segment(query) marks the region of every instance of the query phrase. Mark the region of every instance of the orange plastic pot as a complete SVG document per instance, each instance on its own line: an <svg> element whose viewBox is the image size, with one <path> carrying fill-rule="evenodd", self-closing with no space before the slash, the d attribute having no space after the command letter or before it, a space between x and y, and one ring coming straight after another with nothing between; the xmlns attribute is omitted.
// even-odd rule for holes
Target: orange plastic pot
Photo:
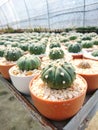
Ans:
<svg viewBox="0 0 98 130"><path fill-rule="evenodd" d="M29 86L31 97L35 106L41 114L50 119L58 121L64 120L69 118L75 115L80 109L83 104L85 97L87 88L87 84L85 80L85 79L80 76L79 76L83 82L83 85L84 83L86 89L84 89L86 90L82 92L84 93L80 93L82 94L74 98L63 101L53 101L40 98L33 94L32 89L31 91L31 87L33 83L33 81L37 78L39 77L37 75L36 77L32 79L29 85Z"/></svg>
<svg viewBox="0 0 98 130"><path fill-rule="evenodd" d="M87 92L92 92L96 90L97 88L98 90L98 74L85 74L77 73L80 75L86 80L88 85Z"/></svg>
<svg viewBox="0 0 98 130"><path fill-rule="evenodd" d="M9 64L0 64L0 71L3 77L7 79L10 79L9 70L10 68L16 64L17 63L13 63Z"/></svg>
<svg viewBox="0 0 98 130"><path fill-rule="evenodd" d="M83 54L72 54L73 59L82 59L83 58Z"/></svg>

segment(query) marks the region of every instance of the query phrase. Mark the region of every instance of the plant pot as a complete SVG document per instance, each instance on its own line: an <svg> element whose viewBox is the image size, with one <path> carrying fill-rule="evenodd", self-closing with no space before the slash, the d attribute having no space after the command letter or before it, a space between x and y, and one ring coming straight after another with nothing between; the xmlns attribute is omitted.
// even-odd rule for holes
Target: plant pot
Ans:
<svg viewBox="0 0 98 130"><path fill-rule="evenodd" d="M98 65L97 61L95 61L87 59L75 59L77 60L73 60L72 64L73 64L76 70L76 73L82 76L87 82L88 86L87 90L88 92L92 92L96 90L97 88L98 90ZM96 67L94 71L93 70L91 74L90 69L87 70L85 68L84 70L82 69L78 70L80 69L76 66L82 61L87 61L93 64L94 66L95 64L95 68Z"/></svg>
<svg viewBox="0 0 98 130"><path fill-rule="evenodd" d="M0 61L0 72L4 78L9 79L10 79L9 73L9 69L17 63L13 62L2 62L6 60L3 59L1 60Z"/></svg>
<svg viewBox="0 0 98 130"><path fill-rule="evenodd" d="M56 100L50 100L37 96L32 89L33 86L34 88L34 81L36 81L37 82L39 78L39 76L34 77L30 82L29 87L30 90L31 96L31 97L35 106L40 113L46 117L53 120L59 121L67 119L75 115L80 109L83 104L85 97L87 88L87 84L85 80L80 76L77 76L81 81L83 84L81 84L85 89L83 90L81 94L73 98L64 100L60 100L54 101Z"/></svg>
<svg viewBox="0 0 98 130"><path fill-rule="evenodd" d="M13 70L14 72L16 70L16 66L14 66L9 69L9 74L12 82L15 88L20 92L24 94L29 95L30 94L29 89L29 83L30 81L34 76L33 72L31 75L28 71L27 73L28 73L25 77L25 75L20 76L22 75L17 75L13 74Z"/></svg>
<svg viewBox="0 0 98 130"><path fill-rule="evenodd" d="M70 53L74 60L75 59L82 59L83 58L83 54L81 53Z"/></svg>

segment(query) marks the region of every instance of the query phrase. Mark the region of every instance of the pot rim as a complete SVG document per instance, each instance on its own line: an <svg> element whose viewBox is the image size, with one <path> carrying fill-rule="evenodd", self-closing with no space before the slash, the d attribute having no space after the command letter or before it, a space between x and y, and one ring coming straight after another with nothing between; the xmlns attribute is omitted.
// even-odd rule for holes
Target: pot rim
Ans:
<svg viewBox="0 0 98 130"><path fill-rule="evenodd" d="M37 75L33 78L31 80L29 84L30 95L31 94L32 95L39 100L44 101L45 103L45 101L49 103L65 103L66 101L66 103L74 100L84 95L85 93L86 95L87 89L87 83L85 79L81 76L77 74L77 76L81 78L85 85L85 90L79 95L73 98L65 100L58 101L54 101L46 99L41 98L37 96L34 94L33 93L31 90L31 85L32 87L33 80L39 77L39 75Z"/></svg>
<svg viewBox="0 0 98 130"><path fill-rule="evenodd" d="M32 77L35 75L37 74L35 73L31 74L33 75L29 75L25 76L27 75L19 76L12 74L11 70L16 66L18 65L16 65L12 66L9 70L9 74L14 77L19 78L25 78L29 77L27 78Z"/></svg>

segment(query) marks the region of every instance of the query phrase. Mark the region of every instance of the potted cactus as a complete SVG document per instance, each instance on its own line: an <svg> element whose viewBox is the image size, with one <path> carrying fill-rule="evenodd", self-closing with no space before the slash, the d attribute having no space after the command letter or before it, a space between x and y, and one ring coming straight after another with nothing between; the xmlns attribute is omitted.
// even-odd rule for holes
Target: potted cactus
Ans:
<svg viewBox="0 0 98 130"><path fill-rule="evenodd" d="M0 61L0 71L4 78L9 79L10 77L8 72L9 68L16 64L16 61L23 55L23 51L19 48L15 47L16 48L10 47L11 48L6 48L6 49L3 54L4 59L3 57Z"/></svg>
<svg viewBox="0 0 98 130"><path fill-rule="evenodd" d="M96 90L97 88L98 90L98 62L97 64L98 61L96 61L88 59L73 59L75 60L71 61L76 70L76 73L80 75L87 81L88 87L87 91L90 92L92 92Z"/></svg>
<svg viewBox="0 0 98 130"><path fill-rule="evenodd" d="M69 44L68 47L68 52L72 55L74 59L81 58L82 58L83 54L82 56L82 47L80 43L71 43L73 44Z"/></svg>
<svg viewBox="0 0 98 130"><path fill-rule="evenodd" d="M98 49L89 51L84 50L83 53L83 57L86 59L97 60L98 62Z"/></svg>
<svg viewBox="0 0 98 130"><path fill-rule="evenodd" d="M59 121L62 120L67 119L71 117L77 113L80 109L84 101L85 96L87 87L87 83L86 82L81 76L77 75L76 75L74 67L69 63L63 61L62 63L60 60L54 60L56 61L52 62L42 69L41 73L37 76L34 77L30 82L29 87L32 99L35 106L41 114L50 119Z"/></svg>
<svg viewBox="0 0 98 130"><path fill-rule="evenodd" d="M9 71L10 77L15 88L19 91L24 94L27 94L28 96L29 92L29 82L32 78L33 76L37 74L40 70L41 62L39 58L40 57L38 57L34 55L26 54L28 55L25 55L19 58L16 65L10 68Z"/></svg>
<svg viewBox="0 0 98 130"><path fill-rule="evenodd" d="M32 54L37 55L41 58L45 55L46 48L45 44L37 43L33 43L29 45L28 49L31 55Z"/></svg>

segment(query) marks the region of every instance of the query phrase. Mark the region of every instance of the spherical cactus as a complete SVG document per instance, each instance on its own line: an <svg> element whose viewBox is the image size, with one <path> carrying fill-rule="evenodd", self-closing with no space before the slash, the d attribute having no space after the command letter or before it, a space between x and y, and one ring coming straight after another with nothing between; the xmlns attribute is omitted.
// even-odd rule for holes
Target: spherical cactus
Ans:
<svg viewBox="0 0 98 130"><path fill-rule="evenodd" d="M47 66L44 68L43 69L41 75L42 80L46 83L47 83L47 86L54 89L65 89L71 86L73 82L76 77L75 69L74 68L70 63L64 62L61 63L61 62L57 60L56 62L51 63Z"/></svg>
<svg viewBox="0 0 98 130"><path fill-rule="evenodd" d="M78 64L78 68L86 69L91 68L91 64L90 66L89 62L82 60L84 61L82 61Z"/></svg>
<svg viewBox="0 0 98 130"><path fill-rule="evenodd" d="M98 57L98 50L94 50L91 54L92 56L97 57Z"/></svg>
<svg viewBox="0 0 98 130"><path fill-rule="evenodd" d="M98 40L94 40L93 43L94 45L98 45Z"/></svg>
<svg viewBox="0 0 98 130"><path fill-rule="evenodd" d="M77 36L71 36L70 35L69 40L76 40L77 38Z"/></svg>
<svg viewBox="0 0 98 130"><path fill-rule="evenodd" d="M72 43L74 44L69 44L68 49L69 52L73 53L77 53L81 51L82 49L82 48L81 44L77 43Z"/></svg>
<svg viewBox="0 0 98 130"><path fill-rule="evenodd" d="M43 44L38 43L34 43L30 45L29 45L28 49L31 54L40 55L40 54L44 54L46 50L46 46Z"/></svg>
<svg viewBox="0 0 98 130"><path fill-rule="evenodd" d="M55 47L61 47L60 43L54 42L50 44L49 47L51 49Z"/></svg>
<svg viewBox="0 0 98 130"><path fill-rule="evenodd" d="M59 59L64 57L64 52L61 48L57 47L53 48L52 48L49 53L49 58L54 60L55 59Z"/></svg>
<svg viewBox="0 0 98 130"><path fill-rule="evenodd" d="M13 47L9 47L11 48L7 48L4 53L4 58L5 56L6 60L11 61L16 61L23 55L23 51L19 48L15 47L16 48Z"/></svg>
<svg viewBox="0 0 98 130"><path fill-rule="evenodd" d="M41 66L41 62L39 58L40 57L38 57L34 55L25 55L21 57L20 57L17 62L17 64L20 70L24 71L25 69L27 71L37 69Z"/></svg>
<svg viewBox="0 0 98 130"><path fill-rule="evenodd" d="M89 36L84 36L83 35L82 40L91 40L93 39Z"/></svg>
<svg viewBox="0 0 98 130"><path fill-rule="evenodd" d="M82 42L82 48L89 48L93 47L93 43L90 41L84 41L86 42Z"/></svg>
<svg viewBox="0 0 98 130"><path fill-rule="evenodd" d="M30 44L26 43L21 43L19 46L22 50L27 51L28 49L28 45Z"/></svg>
<svg viewBox="0 0 98 130"><path fill-rule="evenodd" d="M0 48L0 57L3 57L4 53L6 49L5 46L4 48Z"/></svg>

